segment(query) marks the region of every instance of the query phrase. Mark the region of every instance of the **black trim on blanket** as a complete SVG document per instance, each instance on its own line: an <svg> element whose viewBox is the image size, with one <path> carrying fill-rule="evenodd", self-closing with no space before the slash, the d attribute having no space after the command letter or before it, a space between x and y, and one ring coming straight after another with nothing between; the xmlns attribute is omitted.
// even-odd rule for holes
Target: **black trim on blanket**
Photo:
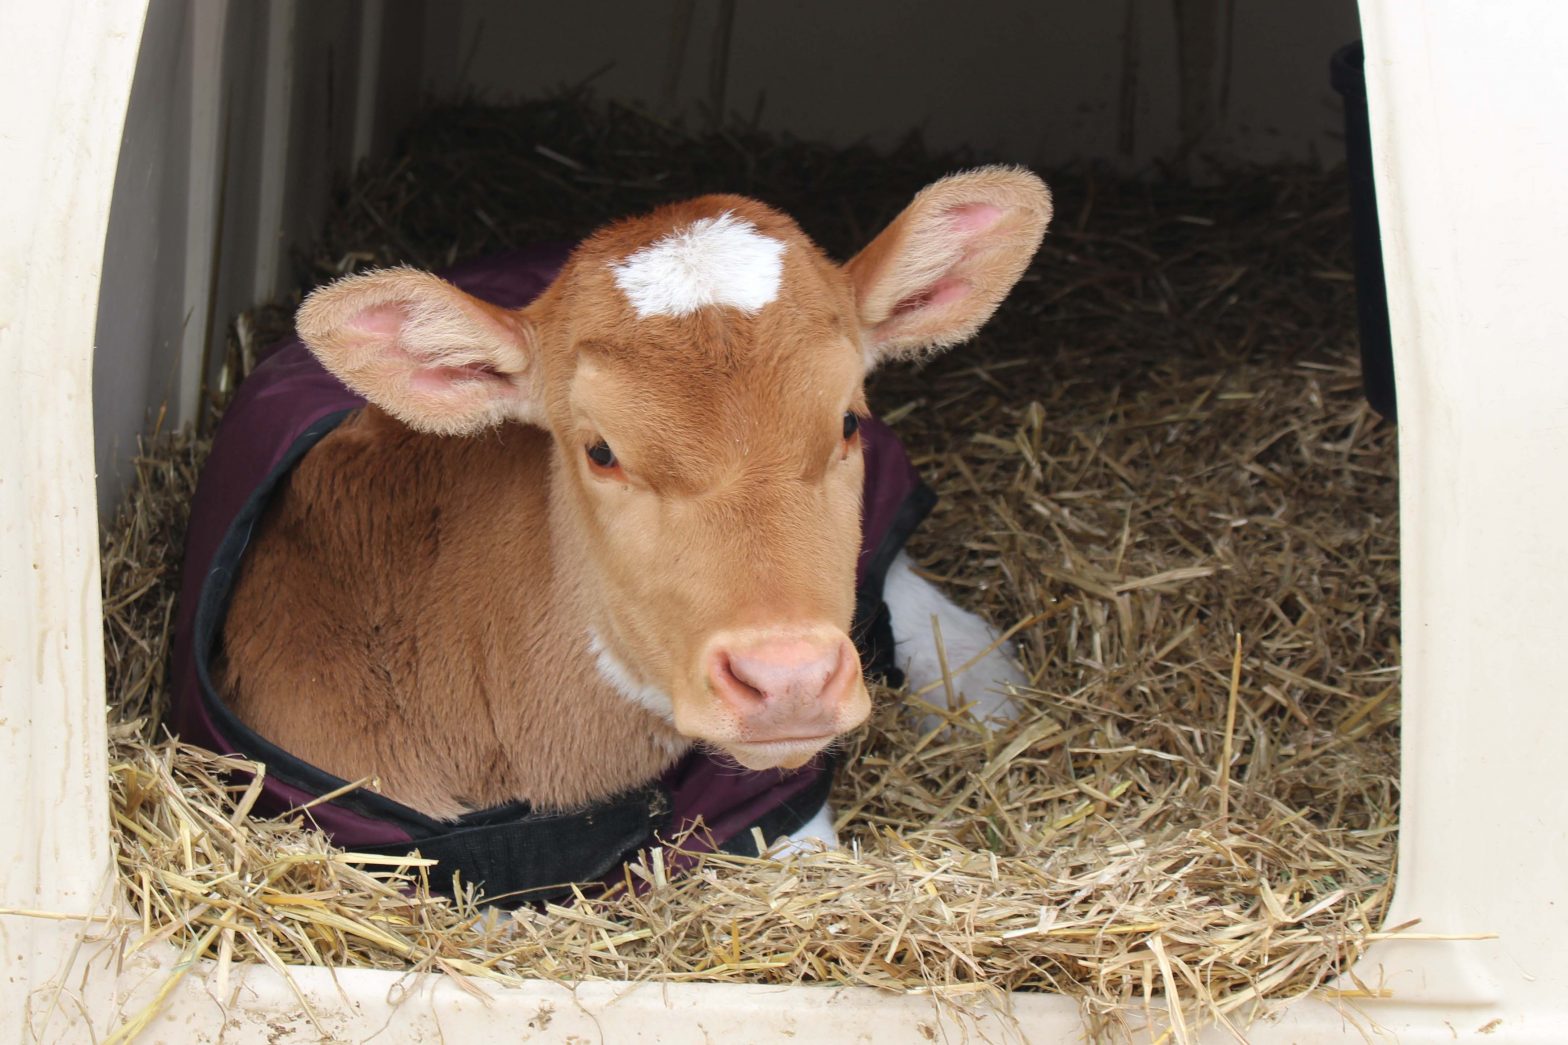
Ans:
<svg viewBox="0 0 1568 1045"><path fill-rule="evenodd" d="M869 558L861 585L857 590L853 624L851 634L861 658L863 673L870 678L881 678L894 689L903 685L904 676L895 659L895 643L890 614L883 597L886 575L898 553L935 505L938 496L924 483L919 483L899 506L882 540Z"/></svg>

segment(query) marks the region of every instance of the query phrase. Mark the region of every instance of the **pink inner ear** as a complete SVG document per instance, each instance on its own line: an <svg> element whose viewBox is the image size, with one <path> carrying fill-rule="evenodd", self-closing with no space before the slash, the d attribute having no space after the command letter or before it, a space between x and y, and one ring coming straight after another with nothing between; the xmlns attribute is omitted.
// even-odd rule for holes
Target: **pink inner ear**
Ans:
<svg viewBox="0 0 1568 1045"><path fill-rule="evenodd" d="M460 383L477 381L492 382L498 385L505 383L507 379L493 366L481 362L456 366L423 366L413 371L409 379L410 390L431 393L444 393Z"/></svg>
<svg viewBox="0 0 1568 1045"><path fill-rule="evenodd" d="M396 335L407 320L407 316L402 306L395 304L386 304L363 309L350 320L349 325L357 331L366 334L390 338Z"/></svg>
<svg viewBox="0 0 1568 1045"><path fill-rule="evenodd" d="M982 203L976 203L953 208L946 212L951 230L965 237L977 235L989 230L1003 217L1004 209L994 205Z"/></svg>
<svg viewBox="0 0 1568 1045"><path fill-rule="evenodd" d="M971 289L968 283L960 279L951 278L940 280L923 291L900 300L892 313L895 317L919 310L938 308L952 303L966 296Z"/></svg>

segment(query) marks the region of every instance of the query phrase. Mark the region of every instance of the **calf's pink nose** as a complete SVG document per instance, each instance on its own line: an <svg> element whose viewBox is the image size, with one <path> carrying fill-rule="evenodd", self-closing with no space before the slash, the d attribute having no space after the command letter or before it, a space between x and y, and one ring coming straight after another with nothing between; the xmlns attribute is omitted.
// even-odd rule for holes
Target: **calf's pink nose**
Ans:
<svg viewBox="0 0 1568 1045"><path fill-rule="evenodd" d="M771 731L813 736L813 731L832 732L835 718L858 673L858 660L846 637L826 641L779 637L739 647L715 649L709 661L709 677L715 693L745 726Z"/></svg>

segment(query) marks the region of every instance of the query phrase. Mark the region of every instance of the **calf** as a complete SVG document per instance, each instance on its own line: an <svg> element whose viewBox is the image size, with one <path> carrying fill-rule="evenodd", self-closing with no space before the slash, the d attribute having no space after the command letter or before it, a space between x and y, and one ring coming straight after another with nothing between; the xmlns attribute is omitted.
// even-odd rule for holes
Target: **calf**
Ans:
<svg viewBox="0 0 1568 1045"><path fill-rule="evenodd" d="M369 404L337 425L295 467L256 526L227 611L217 687L242 722L284 750L349 781L369 777L381 794L439 819L520 800L545 811L578 808L648 783L696 743L721 752L749 770L799 767L866 718L870 705L850 627L860 533L865 374L887 360L918 358L971 336L1004 298L1035 253L1051 214L1046 186L1025 171L988 167L935 182L847 265L830 262L785 215L741 196L707 196L609 226L578 246L550 288L524 309L497 308L427 273L401 268L355 275L313 293L299 311L298 330L314 355ZM938 671L930 620L937 615L954 669L991 644L991 634L898 560L885 587L895 637L918 686ZM1018 677L999 651L971 668L971 692Z"/></svg>

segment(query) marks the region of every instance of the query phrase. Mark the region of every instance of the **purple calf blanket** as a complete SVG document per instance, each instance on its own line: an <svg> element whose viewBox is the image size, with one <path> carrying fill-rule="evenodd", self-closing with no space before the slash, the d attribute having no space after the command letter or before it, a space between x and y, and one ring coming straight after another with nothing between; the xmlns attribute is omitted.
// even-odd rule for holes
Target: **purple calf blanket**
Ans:
<svg viewBox="0 0 1568 1045"><path fill-rule="evenodd" d="M746 771L697 749L646 787L578 811L542 815L521 802L473 813L454 821L438 821L363 788L314 805L307 814L343 847L365 852L404 853L415 849L441 862L432 883L450 883L454 872L490 897L548 898L566 883L621 879L620 864L648 845L681 837L686 850L755 853L750 829L757 826L768 839L797 829L820 808L831 785L833 765L822 757L799 770ZM188 742L262 762L268 766L258 813L281 815L348 783L287 753L239 722L214 686L211 666L218 651L230 590L254 527L277 483L314 444L364 402L324 369L297 338L275 347L240 386L220 425L191 507L174 654L172 729ZM870 419L861 426L867 463L854 635L869 674L894 674L891 634L881 596L883 577L894 556L933 502L889 428ZM551 283L570 248L540 245L460 265L442 274L467 292L506 308L525 306Z"/></svg>

